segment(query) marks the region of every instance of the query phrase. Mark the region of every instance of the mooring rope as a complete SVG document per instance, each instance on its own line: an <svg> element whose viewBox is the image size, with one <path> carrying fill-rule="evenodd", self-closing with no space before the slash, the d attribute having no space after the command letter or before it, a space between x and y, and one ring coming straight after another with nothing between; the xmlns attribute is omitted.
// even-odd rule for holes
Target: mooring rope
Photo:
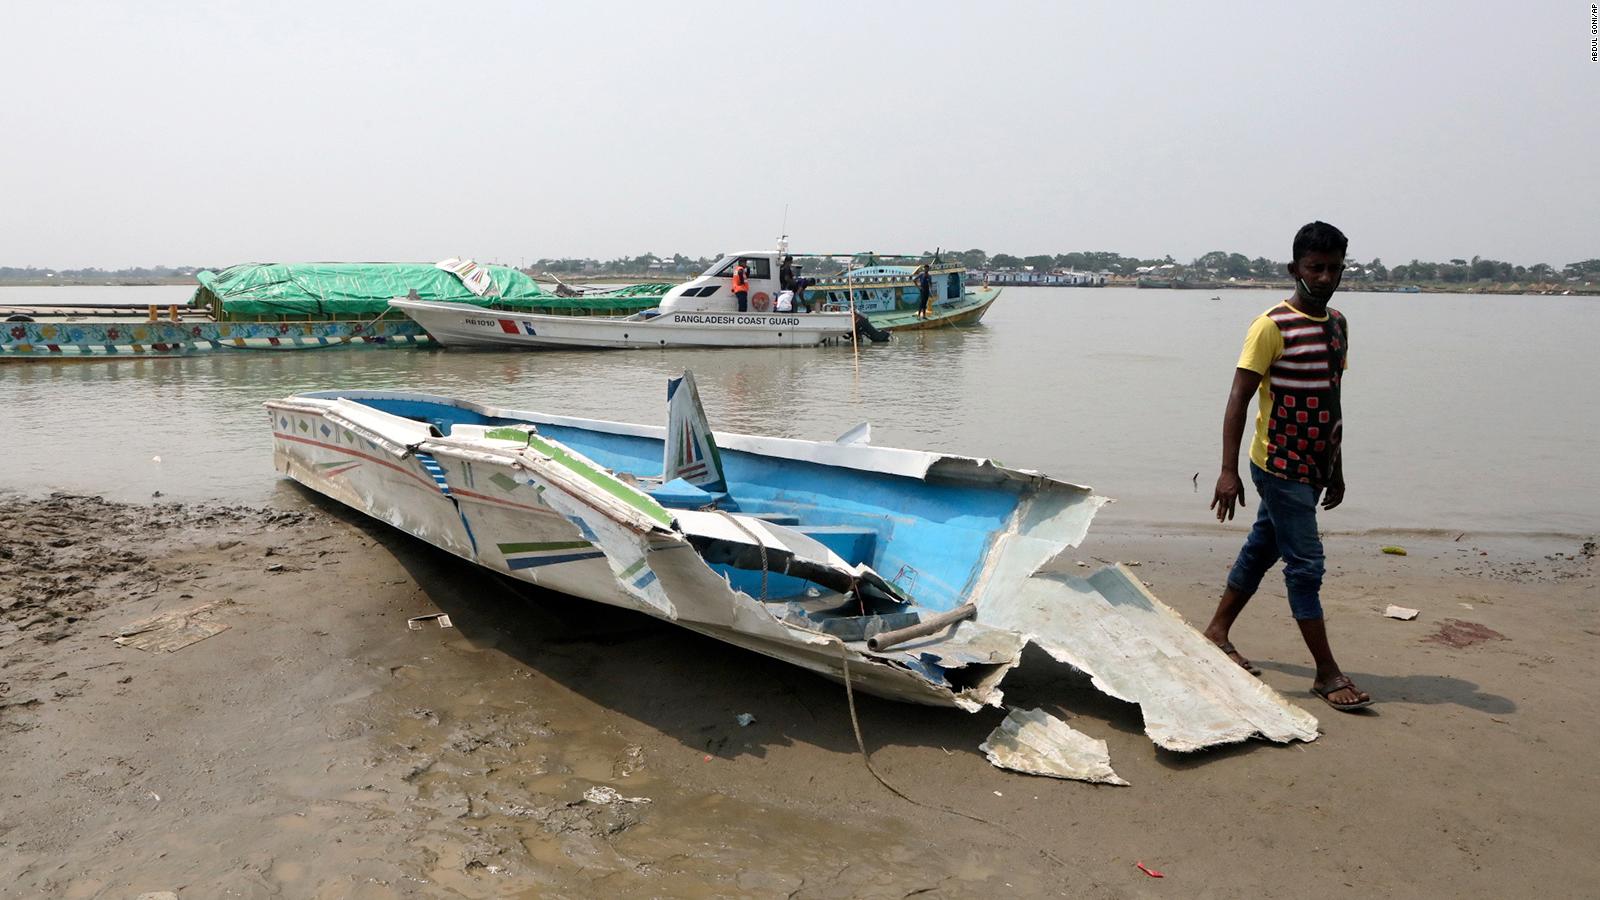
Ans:
<svg viewBox="0 0 1600 900"><path fill-rule="evenodd" d="M715 510L724 517L757 545L760 549L762 578L760 600L765 601L768 596L768 576L769 570L765 544L754 532L725 510Z"/></svg>
<svg viewBox="0 0 1600 900"><path fill-rule="evenodd" d="M848 707L855 740L868 771L882 786L897 796L916 806L940 811L993 827L1023 843L1032 843L1039 853L1063 869L1070 868L1067 863L1047 849L1003 824L941 804L929 804L911 797L887 781L876 769L865 746L855 704L849 662L849 651L844 642L839 640Z"/></svg>
<svg viewBox="0 0 1600 900"><path fill-rule="evenodd" d="M849 650L844 641L835 637L840 649L849 715L856 743L868 771L884 788L907 802L919 807L940 811L992 827L1025 844L1032 844L1039 853L1063 869L1069 869L1068 864L1044 847L1003 824L941 804L931 804L915 799L890 783L877 771L865 746L855 703L849 660ZM765 543L754 532L725 510L715 510L758 545L761 551L762 575L761 601L766 601L768 590L768 566Z"/></svg>

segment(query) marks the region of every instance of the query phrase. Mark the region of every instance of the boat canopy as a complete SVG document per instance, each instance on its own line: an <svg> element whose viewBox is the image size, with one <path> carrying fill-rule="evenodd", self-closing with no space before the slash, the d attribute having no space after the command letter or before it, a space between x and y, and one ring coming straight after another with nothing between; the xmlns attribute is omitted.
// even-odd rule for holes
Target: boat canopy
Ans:
<svg viewBox="0 0 1600 900"><path fill-rule="evenodd" d="M275 263L235 265L219 272L201 271L195 276L199 284L192 305L220 304L222 314L233 316L267 316L300 315L319 317L383 314L392 298L409 296L413 290L423 300L455 302L505 309L549 309L553 307L602 313L637 310L642 297L663 294L668 285L635 285L608 292L574 297L559 297L513 267L486 265L497 296L479 297L456 275L429 263Z"/></svg>

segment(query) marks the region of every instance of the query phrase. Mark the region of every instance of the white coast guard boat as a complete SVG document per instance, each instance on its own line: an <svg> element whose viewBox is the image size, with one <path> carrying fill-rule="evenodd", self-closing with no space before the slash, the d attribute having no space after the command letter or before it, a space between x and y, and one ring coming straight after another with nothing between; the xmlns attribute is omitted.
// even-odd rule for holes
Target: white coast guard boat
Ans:
<svg viewBox="0 0 1600 900"><path fill-rule="evenodd" d="M1003 702L1000 684L1030 642L1092 678L1097 689L1142 707L1146 731L1163 748L1184 751L1261 736L1274 741L1313 740L1316 719L1240 668L1119 565L1080 578L1064 551L1080 542L1103 499L1082 487L983 459L873 446L864 426L833 443L711 432L691 374L669 381L667 428L516 411L424 394L388 391L323 391L268 402L276 468L303 484L444 550L501 574L594 601L635 610L896 699L975 710ZM1057 721L1051 733L1078 734Z"/></svg>
<svg viewBox="0 0 1600 900"><path fill-rule="evenodd" d="M811 313L781 307L778 273L782 250L725 255L698 277L668 290L657 308L626 316L573 316L524 313L457 303L396 299L389 302L423 327L434 339L448 347L498 348L582 348L779 347L810 346L851 337L853 316L849 310ZM748 261L750 291L747 311L739 312L732 288L733 269L740 258Z"/></svg>

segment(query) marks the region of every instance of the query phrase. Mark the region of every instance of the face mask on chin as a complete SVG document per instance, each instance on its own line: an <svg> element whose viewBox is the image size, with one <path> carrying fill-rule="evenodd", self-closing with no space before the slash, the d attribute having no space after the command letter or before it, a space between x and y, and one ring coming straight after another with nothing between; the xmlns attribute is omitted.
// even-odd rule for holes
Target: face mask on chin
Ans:
<svg viewBox="0 0 1600 900"><path fill-rule="evenodd" d="M1329 301L1337 289L1337 286L1324 291L1318 291L1311 288L1303 279L1297 278L1297 282L1300 289L1303 294L1308 297L1319 302L1325 303Z"/></svg>

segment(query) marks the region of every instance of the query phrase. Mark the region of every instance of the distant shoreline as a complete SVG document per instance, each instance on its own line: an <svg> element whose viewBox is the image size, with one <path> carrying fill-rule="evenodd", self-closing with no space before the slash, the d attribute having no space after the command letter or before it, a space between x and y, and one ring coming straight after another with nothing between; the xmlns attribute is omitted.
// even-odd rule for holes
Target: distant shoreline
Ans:
<svg viewBox="0 0 1600 900"><path fill-rule="evenodd" d="M185 286L198 287L197 283L192 276L173 276L169 277L129 278L62 278L0 279L0 287L34 287L139 286Z"/></svg>
<svg viewBox="0 0 1600 900"><path fill-rule="evenodd" d="M1600 285L1588 284L1565 286L1549 285L1539 286L1480 284L1466 285L1443 282L1347 284L1340 289L1346 292L1483 294L1489 295L1600 296ZM102 279L64 278L0 280L0 287L83 287L198 286L192 277L166 277ZM1242 281L1238 282L1190 282L1181 286L1151 287L1146 290L1176 289L1194 291L1213 291L1243 289L1291 291L1293 283L1286 281ZM657 282L674 283L684 279L665 279L658 275L605 274L585 277L580 275L565 276L569 281L592 284ZM1106 287L1139 287L1136 279L1109 279ZM1014 285L1020 287L1067 288L1071 285ZM1420 289L1416 292L1403 290L1412 284Z"/></svg>
<svg viewBox="0 0 1600 900"><path fill-rule="evenodd" d="M1565 286L1549 285L1479 284L1467 285L1438 282L1374 283L1348 282L1341 285L1340 292L1481 294L1550 296L1573 295L1600 296L1600 284L1585 284ZM1277 290L1286 291L1293 290L1293 282L1250 281L1246 282L1191 282L1179 285L1151 286L1143 289L1206 291L1245 289ZM1106 287L1142 287L1133 279L1108 280ZM1053 285L1020 285L1048 287Z"/></svg>

